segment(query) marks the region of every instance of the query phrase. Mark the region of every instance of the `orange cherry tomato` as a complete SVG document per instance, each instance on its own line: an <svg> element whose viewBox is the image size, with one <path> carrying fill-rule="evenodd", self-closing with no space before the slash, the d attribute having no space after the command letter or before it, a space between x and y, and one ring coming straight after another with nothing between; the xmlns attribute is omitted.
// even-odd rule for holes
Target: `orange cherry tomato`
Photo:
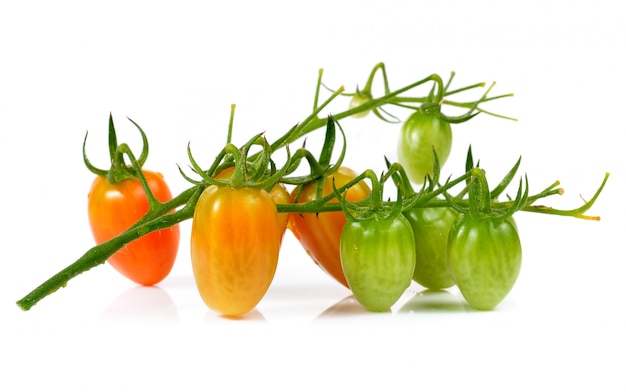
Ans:
<svg viewBox="0 0 626 392"><path fill-rule="evenodd" d="M115 184L109 183L105 177L98 176L92 184L88 197L88 217L94 240L99 244L114 238L134 224L145 215L149 208L149 204L139 179L128 179ZM109 264L126 277L139 284L148 286L157 284L169 274L174 264L177 255L180 237L179 226L175 226L150 233L128 244L118 251L108 259ZM144 170L143 172L150 188L158 200L162 202L169 201L172 197L171 192L163 178L162 174Z"/></svg>
<svg viewBox="0 0 626 392"><path fill-rule="evenodd" d="M318 214L310 213L298 214L294 213L290 215L289 228L315 263L323 270L344 286L349 287L341 267L340 251L340 243L341 233L346 223L346 217L342 211L324 212ZM333 178L337 189L357 177L357 173L346 167L341 167L325 179L322 195L323 197L333 192L332 186ZM347 190L346 199L353 202L360 201L366 198L372 192L366 182L362 181ZM297 199L298 186L292 192L292 197L295 202L302 203L316 200L316 183L311 183L304 186Z"/></svg>
<svg viewBox="0 0 626 392"><path fill-rule="evenodd" d="M193 271L197 288L205 304L211 309L224 315L231 316L242 315L254 309L264 296L272 281L277 267L281 239L279 219L275 203L269 193L262 189L249 187L235 188L227 185L223 186L210 185L204 190L196 205L191 230L191 257Z"/></svg>
<svg viewBox="0 0 626 392"><path fill-rule="evenodd" d="M273 200L275 204L288 204L293 202L292 196L282 183L276 183L269 193ZM281 241L288 227L289 213L278 213L279 225L279 230ZM229 179L232 175L235 168L234 166L227 168L223 170L214 177L217 179Z"/></svg>

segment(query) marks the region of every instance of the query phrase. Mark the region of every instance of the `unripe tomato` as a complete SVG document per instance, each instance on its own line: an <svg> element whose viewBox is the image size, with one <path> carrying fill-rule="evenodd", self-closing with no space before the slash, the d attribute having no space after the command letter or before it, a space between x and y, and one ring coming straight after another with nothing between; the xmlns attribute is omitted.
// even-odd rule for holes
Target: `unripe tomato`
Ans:
<svg viewBox="0 0 626 392"><path fill-rule="evenodd" d="M394 217L368 219L360 221L348 221L345 226L341 238L341 259L344 272L350 289L359 303L369 311L385 311L390 309L410 285L415 267L415 241L410 222L401 214Z"/></svg>
<svg viewBox="0 0 626 392"><path fill-rule="evenodd" d="M516 225L512 217L504 219L494 218L476 219L468 214L461 214L453 224L449 233L448 252L449 263L452 275L463 296L472 307L481 310L490 310L499 304L508 294L514 285L520 272L522 257L521 243Z"/></svg>
<svg viewBox="0 0 626 392"><path fill-rule="evenodd" d="M342 210L334 212L291 214L289 220L289 228L308 254L319 267L344 286L348 287L342 268L339 248L341 233L346 223L346 218ZM325 179L323 188L322 197L333 193L332 185L334 179L337 189L357 177L357 173L346 167L340 167ZM354 202L364 200L370 193L370 188L364 180L348 189L345 196L346 200ZM303 203L316 200L316 183L311 183L302 187L298 197L298 186L292 192L292 199L299 203Z"/></svg>
<svg viewBox="0 0 626 392"><path fill-rule="evenodd" d="M210 309L228 316L238 316L253 310L264 296L272 281L277 267L281 240L279 220L275 203L269 193L261 188L221 186L211 185L204 190L197 203L194 213L191 232L191 247L190 252L196 285L203 300Z"/></svg>
<svg viewBox="0 0 626 392"><path fill-rule="evenodd" d="M416 184L422 184L427 174L433 175L434 161L433 146L437 154L439 163L442 168L449 156L452 144L452 134L450 124L442 119L435 113L427 113L417 110L406 120L402 127L397 145L398 161L404 168L409 179Z"/></svg>
<svg viewBox="0 0 626 392"><path fill-rule="evenodd" d="M109 183L105 177L97 176L92 184L88 197L88 218L95 241L99 244L114 238L134 224L145 215L149 208L149 204L145 193L139 180L135 179L127 179L115 184ZM143 236L125 246L108 259L109 264L126 277L139 284L146 285L154 285L163 280L170 272L174 264L178 250L180 237L179 226L175 225ZM150 188L157 199L162 202L169 201L172 197L170 190L160 173L144 170L143 172Z"/></svg>
<svg viewBox="0 0 626 392"><path fill-rule="evenodd" d="M357 92L351 99L349 105L349 110L362 105L372 100L372 97L370 93ZM352 115L353 118L362 118L366 116L371 110L364 110L366 111L359 112Z"/></svg>
<svg viewBox="0 0 626 392"><path fill-rule="evenodd" d="M413 280L425 288L436 290L448 288L455 284L449 269L447 255L448 237L450 229L458 214L452 208L416 208L403 213L411 224L414 233L416 248L416 263Z"/></svg>

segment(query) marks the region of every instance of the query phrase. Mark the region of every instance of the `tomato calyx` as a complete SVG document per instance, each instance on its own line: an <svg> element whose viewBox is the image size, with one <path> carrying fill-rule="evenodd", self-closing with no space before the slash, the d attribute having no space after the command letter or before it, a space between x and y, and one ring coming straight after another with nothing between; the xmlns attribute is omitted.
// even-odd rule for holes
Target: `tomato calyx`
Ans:
<svg viewBox="0 0 626 392"><path fill-rule="evenodd" d="M149 146L146 134L143 130L136 122L129 118L128 119L138 130L141 135L143 146L140 156L136 159L136 163L127 164L124 158L125 154L130 160L130 149L128 145L124 143L118 145L117 137L112 115L113 114L109 114L108 137L109 152L111 165L108 170L100 169L93 165L89 160L86 153L86 144L88 133L86 133L83 143L83 159L86 166L92 173L99 176L106 177L107 181L112 184L116 184L127 179L140 179L142 175L141 170L148 156Z"/></svg>
<svg viewBox="0 0 626 392"><path fill-rule="evenodd" d="M451 207L459 213L471 215L474 220L491 219L495 218L504 219L511 217L515 213L527 207L529 200L529 188L527 175L520 177L515 199L510 199L505 203L501 203L498 199L502 192L506 190L515 176L521 162L521 156L496 187L491 191L489 187L485 171L479 165L474 163L471 146L468 149L466 161L466 186L457 197L452 197L448 192L444 192L444 197ZM462 205L457 201L467 193L468 195L466 202Z"/></svg>
<svg viewBox="0 0 626 392"><path fill-rule="evenodd" d="M270 146L263 134L259 132L240 148L228 142L219 154L211 167L207 170L202 169L193 156L189 144L187 150L193 172L201 177L201 181L195 180L188 176L179 168L181 173L185 179L197 186L205 187L209 185L223 186L227 185L234 188L249 187L256 187L270 189L279 182L291 165L291 158L289 147L285 147L287 155L286 162L279 170L271 158ZM257 154L255 160L249 160L247 156L248 152L255 145L259 145L263 148L261 154ZM216 176L223 171L234 167L231 176L226 179L217 179Z"/></svg>
<svg viewBox="0 0 626 392"><path fill-rule="evenodd" d="M332 116L328 116L324 141L318 159L315 158L306 148L306 139L302 147L295 153L297 154L294 158L295 166L300 162L302 158L305 158L309 166L309 172L307 175L295 177L287 177L283 179L283 182L296 186L295 202L299 200L301 190L308 184L315 182L316 186L316 199L321 199L325 180L340 168L344 160L347 145L345 133L341 127ZM336 140L336 125L338 125L342 138L342 147L336 160L332 163L332 158L334 153Z"/></svg>
<svg viewBox="0 0 626 392"><path fill-rule="evenodd" d="M340 192L333 181L332 185L334 197L338 200L347 220L351 222L362 221L370 219L382 220L389 219L393 219L402 213L403 205L403 201L401 189L397 188L397 199L393 202L383 202L383 185L387 177L384 172L379 178L370 168L360 176L369 180L371 184L371 194L366 200L358 202L351 202L346 199L345 194L346 190Z"/></svg>
<svg viewBox="0 0 626 392"><path fill-rule="evenodd" d="M86 153L86 147L87 133L85 136L82 148L84 163L89 171L98 176L105 178L108 183L115 185L127 180L139 180L149 204L149 212L136 223L133 227L137 227L158 215L162 215L166 211L171 211L171 208L163 210L163 206L170 204L159 201L150 187L143 171L143 166L147 159L149 150L149 143L145 132L136 122L129 118L128 119L140 132L143 144L141 153L139 157L135 156L128 144L124 143L118 144L114 121L110 113L108 124L108 143L111 166L108 170L100 169L93 165L89 160ZM191 193L184 192L182 199L188 199ZM127 158L130 163L126 163Z"/></svg>

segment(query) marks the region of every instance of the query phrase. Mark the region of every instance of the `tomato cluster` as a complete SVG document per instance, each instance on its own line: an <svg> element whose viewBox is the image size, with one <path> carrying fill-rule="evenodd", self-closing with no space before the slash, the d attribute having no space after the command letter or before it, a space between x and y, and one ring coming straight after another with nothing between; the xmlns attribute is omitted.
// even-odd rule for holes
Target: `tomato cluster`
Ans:
<svg viewBox="0 0 626 392"><path fill-rule="evenodd" d="M477 101L452 103L449 96L483 86L482 82L454 90L436 74L394 91L390 91L383 63L374 68L364 87L346 95L341 88L318 106L321 75L318 81L314 111L271 145L260 133L239 148L231 143L232 117L226 144L209 169L199 167L188 148L192 171L202 179L194 179L179 171L193 186L174 198L161 174L143 168L149 150L145 132L131 120L140 132L145 146L137 158L126 144L118 145L113 119L109 117L110 169L98 169L88 161L83 143L83 158L88 169L96 175L88 196L88 216L96 245L75 262L17 302L24 311L81 273L106 261L127 278L141 285L154 285L164 280L173 268L180 240L179 222L192 218L190 251L193 274L200 297L209 308L225 316L237 317L253 310L266 294L274 277L284 234L289 229L315 264L337 282L349 289L366 310L379 312L389 310L412 283L438 291L456 286L471 307L482 310L493 309L506 297L515 284L521 268L522 248L514 214L522 210L587 219L600 219L584 215L601 193L609 174L591 199L575 210L560 210L533 203L539 199L561 193L558 182L530 197L527 182L520 181L516 197L499 200L517 172L519 160L494 189L489 188L484 170L475 165L469 148L465 174L440 184L439 174L451 151L453 124L466 121L485 111L477 109L481 103L510 95L488 98L486 93ZM340 126L344 145L339 157L332 163L338 118L361 118L370 113L389 123L398 119L382 107L393 106L411 110L400 130L397 147L398 163L388 163L388 170L377 177L370 169L360 174L343 164L347 139ZM319 159L303 146L292 154L288 145L326 124L326 137ZM318 116L321 110L339 95L351 96L348 111L323 119ZM468 110L455 118L444 114L441 108L446 102ZM404 96L409 90L432 82L431 90L426 97ZM382 74L385 94L375 98L371 88L375 77ZM396 200L383 200L383 186L391 181L398 191ZM278 166L272 154L283 148L288 155L284 165ZM296 173L304 161L309 165L308 173Z"/></svg>

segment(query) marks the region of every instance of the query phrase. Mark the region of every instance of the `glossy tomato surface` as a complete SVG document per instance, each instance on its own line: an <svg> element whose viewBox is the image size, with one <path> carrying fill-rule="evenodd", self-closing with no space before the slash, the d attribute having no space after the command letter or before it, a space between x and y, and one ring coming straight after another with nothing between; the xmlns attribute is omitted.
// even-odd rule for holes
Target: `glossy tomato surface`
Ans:
<svg viewBox="0 0 626 392"><path fill-rule="evenodd" d="M341 264L341 259L339 250L341 233L346 223L346 217L342 211L334 211L334 212L290 214L289 227L312 260L323 270L340 283L346 287L348 286ZM325 179L322 192L322 196L330 195L333 191L332 184L334 179L335 186L339 188L357 177L357 173L346 167L341 167ZM311 183L301 187L300 194L297 186L292 192L292 199L298 203L303 203L316 200L316 183ZM366 182L362 181L351 187L345 196L348 201L360 201L366 198L370 193L370 189Z"/></svg>
<svg viewBox="0 0 626 392"><path fill-rule="evenodd" d="M390 217L382 219L374 218L361 221L349 221L344 227L341 239L341 259L344 272L349 286L358 302L370 311L385 311L390 309L398 300L411 283L415 265L415 242L411 226L405 216L400 214L395 217Z"/></svg>
<svg viewBox="0 0 626 392"><path fill-rule="evenodd" d="M416 263L413 280L425 288L436 290L448 288L454 286L454 282L448 264L447 252L449 231L458 214L452 208L416 208L404 212L405 217L409 220L413 229L416 247Z"/></svg>
<svg viewBox="0 0 626 392"><path fill-rule="evenodd" d="M515 284L521 268L522 256L521 244L516 224L512 217L504 219L474 219L469 214L459 216L452 226L449 234L448 249L448 256L452 275L463 296L472 307L481 310L489 310L497 306L508 294Z"/></svg>
<svg viewBox="0 0 626 392"><path fill-rule="evenodd" d="M413 113L403 124L399 137L397 150L399 163L403 166L409 179L416 184L423 184L427 174L433 175L434 161L433 147L436 152L440 166L443 167L449 156L452 145L452 135L450 123L445 121L435 113L424 113L418 110Z"/></svg>
<svg viewBox="0 0 626 392"><path fill-rule="evenodd" d="M275 203L269 193L259 188L222 186L211 185L205 189L197 203L194 214L191 233L191 256L193 271L197 288L204 302L211 309L226 316L240 316L254 309L263 297L270 286L276 271L281 241L280 226Z"/></svg>
<svg viewBox="0 0 626 392"><path fill-rule="evenodd" d="M149 208L148 201L139 179L128 179L116 184L109 183L106 178L98 176L92 184L88 197L88 214L91 230L96 243L100 244L115 237L130 227L146 214ZM173 266L177 255L180 237L179 227L176 225L169 228L150 233L128 244L109 258L108 262L123 275L135 282L144 285L154 285L163 280L170 272ZM150 188L158 200L162 202L169 201L172 197L170 190L160 173L144 170L144 174Z"/></svg>

